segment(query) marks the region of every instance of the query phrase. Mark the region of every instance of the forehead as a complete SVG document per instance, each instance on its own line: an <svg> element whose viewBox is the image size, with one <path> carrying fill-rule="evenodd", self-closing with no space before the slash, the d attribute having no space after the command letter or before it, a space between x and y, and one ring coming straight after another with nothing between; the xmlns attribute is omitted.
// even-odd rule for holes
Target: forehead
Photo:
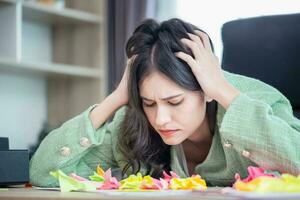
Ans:
<svg viewBox="0 0 300 200"><path fill-rule="evenodd" d="M187 90L178 85L173 81L161 73L156 71L153 71L143 79L140 83L140 95L146 97L152 97L157 96L162 97L174 94L182 93L187 91Z"/></svg>

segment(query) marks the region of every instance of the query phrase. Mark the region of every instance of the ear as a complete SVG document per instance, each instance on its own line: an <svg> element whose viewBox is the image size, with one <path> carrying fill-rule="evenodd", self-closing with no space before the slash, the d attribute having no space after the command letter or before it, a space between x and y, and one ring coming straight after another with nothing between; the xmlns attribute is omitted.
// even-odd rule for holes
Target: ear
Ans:
<svg viewBox="0 0 300 200"><path fill-rule="evenodd" d="M204 97L205 102L209 103L210 102L213 100L212 98L207 96L206 94Z"/></svg>

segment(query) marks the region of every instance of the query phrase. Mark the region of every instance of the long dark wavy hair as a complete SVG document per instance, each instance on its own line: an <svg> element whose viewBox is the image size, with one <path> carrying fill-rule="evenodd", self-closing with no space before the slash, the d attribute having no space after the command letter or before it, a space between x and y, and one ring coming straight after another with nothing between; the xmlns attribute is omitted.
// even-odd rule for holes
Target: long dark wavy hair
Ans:
<svg viewBox="0 0 300 200"><path fill-rule="evenodd" d="M185 47L180 41L181 38L189 38L188 33L194 33L194 30L204 31L191 24L185 22L175 18L159 23L152 19L148 19L142 22L135 30L133 34L128 40L126 46L126 52L128 59L135 55L134 60L131 65L128 82L128 90L129 100L124 119L120 126L120 133L118 137L119 148L125 157L127 162L123 170L123 174L129 173L137 173L143 165L147 170L146 174L156 177L161 177L163 170L170 171L170 146L164 143L160 136L150 124L144 112L139 92L139 85L144 78L151 73L154 69L160 72L180 86L191 91L202 91L202 90L196 78L187 63L177 58L174 53L181 51L189 54L194 57L190 49ZM207 104L207 112L209 119L215 119L215 101ZM209 120L211 130L214 126L214 120ZM214 48L210 39L211 47Z"/></svg>

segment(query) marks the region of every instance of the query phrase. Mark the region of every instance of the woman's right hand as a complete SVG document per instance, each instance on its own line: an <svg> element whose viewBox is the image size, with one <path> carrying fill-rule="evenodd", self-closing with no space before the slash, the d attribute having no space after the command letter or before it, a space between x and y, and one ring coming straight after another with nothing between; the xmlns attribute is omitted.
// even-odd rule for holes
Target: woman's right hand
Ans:
<svg viewBox="0 0 300 200"><path fill-rule="evenodd" d="M109 95L93 109L90 113L90 118L92 122L94 128L97 129L106 121L107 121L110 116L114 113L121 107L127 104L128 104L128 88L127 90L128 84L127 85L129 74L129 73L132 62L136 56L132 56L127 62L125 70L122 78L116 90Z"/></svg>
<svg viewBox="0 0 300 200"><path fill-rule="evenodd" d="M118 86L114 92L114 93L118 98L121 102L122 105L124 105L128 104L128 81L130 68L132 63L136 56L136 54L129 59L127 61L126 67L124 73L120 82Z"/></svg>

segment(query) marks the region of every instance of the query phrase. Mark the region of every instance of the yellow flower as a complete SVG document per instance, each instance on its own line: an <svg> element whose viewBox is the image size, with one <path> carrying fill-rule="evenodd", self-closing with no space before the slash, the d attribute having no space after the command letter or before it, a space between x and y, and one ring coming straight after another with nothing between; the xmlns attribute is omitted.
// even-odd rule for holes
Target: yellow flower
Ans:
<svg viewBox="0 0 300 200"><path fill-rule="evenodd" d="M172 178L170 181L170 188L173 190L206 190L207 188L205 180L204 180L198 175L195 176L187 178Z"/></svg>

